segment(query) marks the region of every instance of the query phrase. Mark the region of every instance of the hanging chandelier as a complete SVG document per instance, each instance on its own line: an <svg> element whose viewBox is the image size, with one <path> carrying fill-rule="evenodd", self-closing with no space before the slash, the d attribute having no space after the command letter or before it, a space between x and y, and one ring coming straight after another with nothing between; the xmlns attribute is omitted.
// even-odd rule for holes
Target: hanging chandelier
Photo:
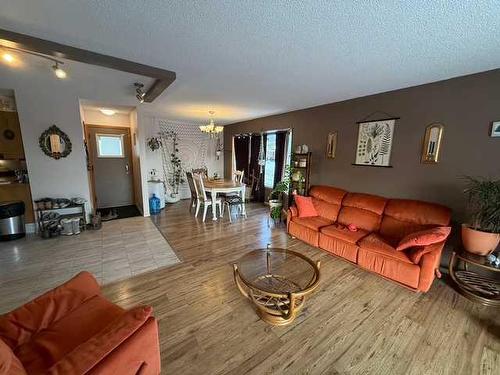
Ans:
<svg viewBox="0 0 500 375"><path fill-rule="evenodd" d="M223 131L223 126L216 126L213 119L213 115L216 113L213 111L209 111L209 113L211 117L209 123L210 124L198 126L200 127L198 128L204 133L206 133L213 137Z"/></svg>

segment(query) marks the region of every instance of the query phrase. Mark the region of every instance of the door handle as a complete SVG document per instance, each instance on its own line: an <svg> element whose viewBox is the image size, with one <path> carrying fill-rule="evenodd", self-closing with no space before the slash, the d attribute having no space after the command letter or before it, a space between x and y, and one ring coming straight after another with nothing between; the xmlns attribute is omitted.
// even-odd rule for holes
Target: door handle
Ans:
<svg viewBox="0 0 500 375"><path fill-rule="evenodd" d="M125 166L126 173L128 176L129 173L129 168L130 170L128 162Z"/></svg>

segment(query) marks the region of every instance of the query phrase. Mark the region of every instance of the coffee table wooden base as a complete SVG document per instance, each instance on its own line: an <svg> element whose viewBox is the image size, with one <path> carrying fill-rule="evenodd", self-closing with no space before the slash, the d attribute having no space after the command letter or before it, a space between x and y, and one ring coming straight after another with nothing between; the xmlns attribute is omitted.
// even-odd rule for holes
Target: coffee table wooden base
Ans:
<svg viewBox="0 0 500 375"><path fill-rule="evenodd" d="M258 316L266 322L272 325L280 326L290 324L300 312L304 305L307 295L311 293L319 284L319 272L320 262L314 263L302 255L295 254L311 265L314 269L314 275L309 284L304 288L289 278L273 273L271 265L269 253L268 254L268 263L267 272L264 272L253 279L246 279L241 276L237 263L233 265L235 282L241 294L250 300L256 308ZM262 290L255 285L266 285L269 290ZM295 292L282 292L280 291L293 290Z"/></svg>

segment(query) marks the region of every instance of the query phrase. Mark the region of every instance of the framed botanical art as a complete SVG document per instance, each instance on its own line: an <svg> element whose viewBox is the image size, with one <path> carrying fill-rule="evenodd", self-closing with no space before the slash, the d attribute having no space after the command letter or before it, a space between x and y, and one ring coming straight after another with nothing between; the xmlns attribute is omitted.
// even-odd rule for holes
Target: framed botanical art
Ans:
<svg viewBox="0 0 500 375"><path fill-rule="evenodd" d="M396 118L388 119L373 121L360 122L358 132L358 140L356 152L356 158L355 165L360 165L380 167L390 167L390 162L394 129Z"/></svg>
<svg viewBox="0 0 500 375"><path fill-rule="evenodd" d="M327 147L326 154L327 158L334 159L335 157L337 142L337 132L332 132L328 134L327 141Z"/></svg>

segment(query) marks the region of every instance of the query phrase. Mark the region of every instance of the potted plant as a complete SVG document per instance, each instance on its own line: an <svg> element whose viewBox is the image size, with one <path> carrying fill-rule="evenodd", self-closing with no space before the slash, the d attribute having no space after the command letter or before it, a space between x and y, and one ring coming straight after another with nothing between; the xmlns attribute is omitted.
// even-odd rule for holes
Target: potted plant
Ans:
<svg viewBox="0 0 500 375"><path fill-rule="evenodd" d="M500 180L496 180L478 179L470 177L466 177L468 184L464 192L467 195L469 207L471 214L471 222L468 224L462 224L462 239L465 250L478 255L486 256L495 250L499 243L500 239Z"/></svg>
<svg viewBox="0 0 500 375"><path fill-rule="evenodd" d="M279 181L271 192L269 196L270 216L273 220L278 220L281 216L281 212L283 205L283 195L289 191L290 179L291 170L290 166L286 166L285 169L283 179Z"/></svg>

